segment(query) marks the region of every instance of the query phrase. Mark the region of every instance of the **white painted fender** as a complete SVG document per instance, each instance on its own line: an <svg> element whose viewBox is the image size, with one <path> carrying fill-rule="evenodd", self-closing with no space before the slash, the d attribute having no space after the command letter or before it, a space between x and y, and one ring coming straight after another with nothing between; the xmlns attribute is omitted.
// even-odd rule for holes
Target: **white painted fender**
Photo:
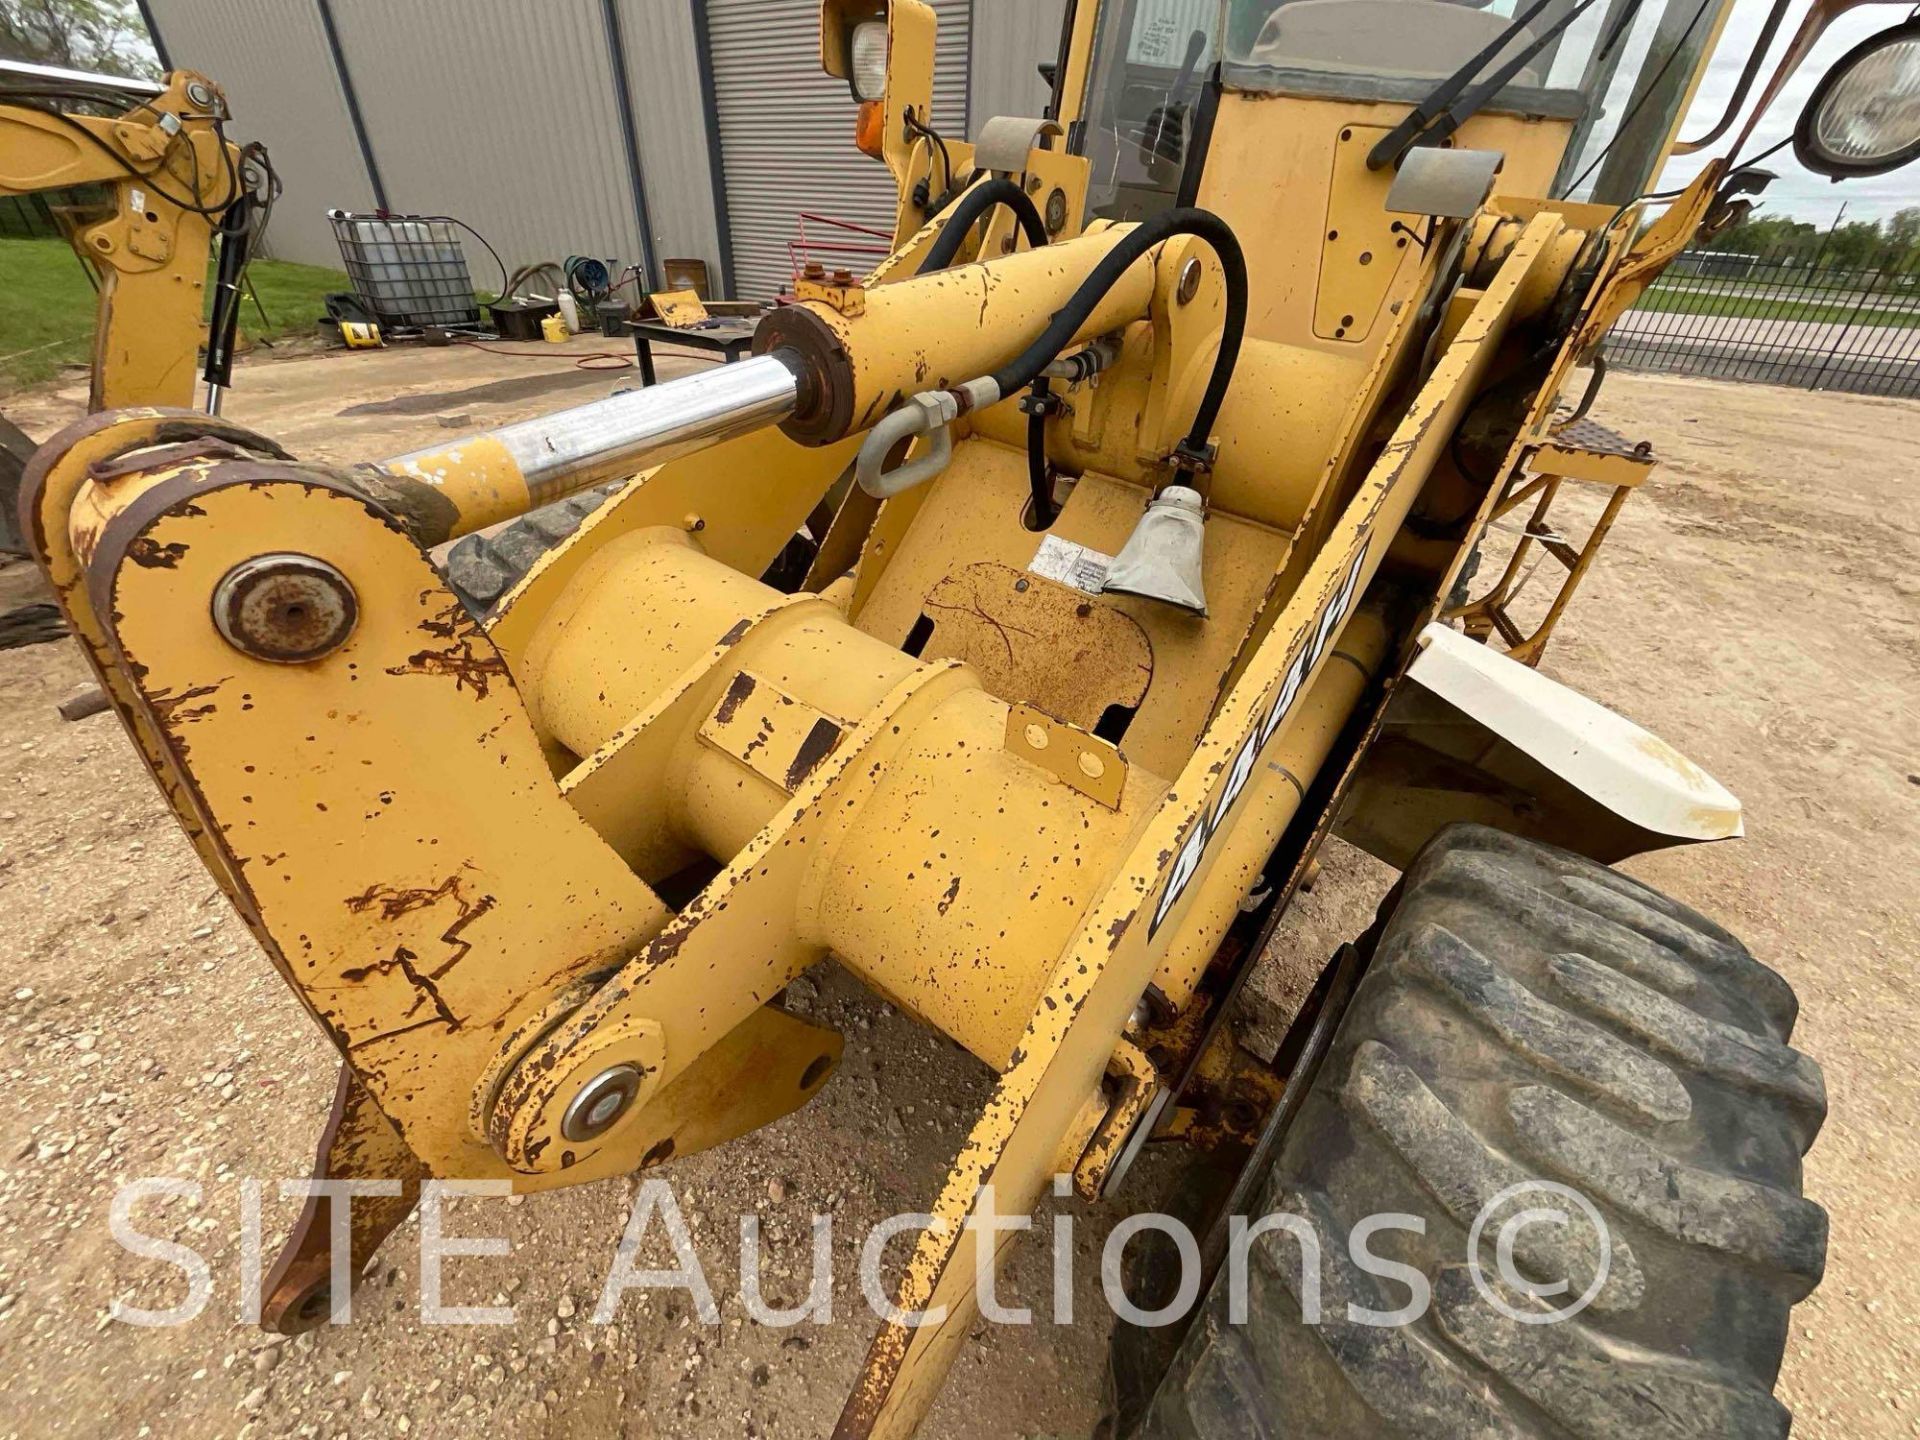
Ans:
<svg viewBox="0 0 1920 1440"><path fill-rule="evenodd" d="M1419 637L1418 649L1341 811L1337 833L1391 863L1404 866L1431 835L1453 820L1476 820L1550 841L1609 862L1646 850L1739 837L1744 831L1741 803L1722 784L1668 743L1605 706L1450 628L1432 623Z"/></svg>
<svg viewBox="0 0 1920 1440"><path fill-rule="evenodd" d="M1647 830L1694 842L1734 838L1744 833L1741 803L1728 789L1669 743L1608 708L1489 647L1445 626L1432 624L1420 636L1421 651L1408 671L1410 678L1627 821Z"/></svg>

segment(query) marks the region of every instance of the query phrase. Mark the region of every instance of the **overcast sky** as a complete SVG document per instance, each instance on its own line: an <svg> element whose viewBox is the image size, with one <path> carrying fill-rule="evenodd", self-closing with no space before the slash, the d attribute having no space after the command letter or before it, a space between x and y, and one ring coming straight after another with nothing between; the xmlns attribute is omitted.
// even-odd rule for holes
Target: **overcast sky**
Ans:
<svg viewBox="0 0 1920 1440"><path fill-rule="evenodd" d="M1920 205L1920 163L1877 177L1849 179L1837 184L1800 167L1789 146L1761 164L1779 176L1762 197L1762 214L1784 214L1825 226L1845 202L1847 220L1883 218L1906 206ZM1772 105L1742 154L1757 154L1790 135L1805 99L1831 64L1860 41L1905 19L1907 5L1877 3L1864 5L1838 18ZM1682 136L1696 136L1718 122L1770 7L1769 0L1737 0ZM1807 10L1805 0L1792 4L1754 88L1763 88ZM1737 124L1727 138L1701 156L1677 159L1669 165L1658 188L1669 189L1686 182L1739 131ZM1692 5L1696 0L1667 0L1669 4ZM1657 16L1660 6L1648 4L1650 15Z"/></svg>

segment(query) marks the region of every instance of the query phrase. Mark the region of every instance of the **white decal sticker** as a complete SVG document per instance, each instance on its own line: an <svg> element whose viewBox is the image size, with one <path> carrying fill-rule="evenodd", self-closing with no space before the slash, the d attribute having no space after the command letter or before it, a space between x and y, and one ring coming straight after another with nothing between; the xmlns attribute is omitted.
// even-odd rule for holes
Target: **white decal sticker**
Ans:
<svg viewBox="0 0 1920 1440"><path fill-rule="evenodd" d="M1028 567L1029 572L1090 594L1101 594L1114 557L1053 535L1046 535Z"/></svg>
<svg viewBox="0 0 1920 1440"><path fill-rule="evenodd" d="M1363 542L1339 591L1328 601L1300 653L1295 658L1266 713L1243 740L1211 809L1199 819L1181 847L1163 894L1155 910L1148 933L1150 939L1159 928L1198 869L1207 847L1245 788L1258 757L1284 723L1301 690L1355 600L1368 549Z"/></svg>

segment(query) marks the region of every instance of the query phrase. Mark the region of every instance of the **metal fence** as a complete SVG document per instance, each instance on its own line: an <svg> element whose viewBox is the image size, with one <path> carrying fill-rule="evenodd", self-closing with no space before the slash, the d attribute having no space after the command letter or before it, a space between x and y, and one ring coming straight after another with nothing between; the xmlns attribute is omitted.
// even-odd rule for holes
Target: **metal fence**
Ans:
<svg viewBox="0 0 1920 1440"><path fill-rule="evenodd" d="M1808 262L1696 251L1681 255L1614 327L1606 344L1607 361L1622 368L1887 396L1920 397L1920 276L1898 268L1839 269Z"/></svg>

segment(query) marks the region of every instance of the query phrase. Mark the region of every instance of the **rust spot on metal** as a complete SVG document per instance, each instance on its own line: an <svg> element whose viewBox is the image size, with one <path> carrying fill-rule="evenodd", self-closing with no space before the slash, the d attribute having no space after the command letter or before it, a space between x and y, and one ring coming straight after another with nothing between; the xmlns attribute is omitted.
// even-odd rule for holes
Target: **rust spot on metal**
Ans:
<svg viewBox="0 0 1920 1440"><path fill-rule="evenodd" d="M196 461L247 460L258 458L257 451L215 436L202 436L191 440L137 449L93 462L87 468L87 476L94 481L108 481L130 475L177 467Z"/></svg>
<svg viewBox="0 0 1920 1440"><path fill-rule="evenodd" d="M332 1111L320 1141L314 1168L315 1178L368 1178L401 1180L399 1196L357 1196L349 1211L350 1275L361 1275L379 1245L413 1210L426 1169L382 1112L350 1066L343 1066ZM332 1200L324 1196L311 1196L263 1284L262 1324L282 1333L297 1333L320 1324L331 1310Z"/></svg>
<svg viewBox="0 0 1920 1440"><path fill-rule="evenodd" d="M473 944L463 937L464 930L492 909L496 902L492 895L483 895L471 899L463 892L461 878L458 874L447 877L439 886L402 889L375 884L361 894L347 899L346 904L350 913L361 914L378 906L380 921L390 922L412 912L429 907L450 897L459 909L456 918L438 937L453 949L445 962L430 972L430 978L438 980L470 953ZM347 980L363 979L366 972L342 972Z"/></svg>
<svg viewBox="0 0 1920 1440"><path fill-rule="evenodd" d="M833 751L843 736L842 728L826 718L817 720L800 746L786 774L786 787L790 793L799 787L825 757Z"/></svg>
<svg viewBox="0 0 1920 1440"><path fill-rule="evenodd" d="M729 723L740 707L754 692L755 682L751 675L743 671L734 676L714 713L714 720L721 725Z"/></svg>
<svg viewBox="0 0 1920 1440"><path fill-rule="evenodd" d="M507 663L491 646L480 629L457 600L451 599L439 615L421 621L418 628L430 635L451 642L443 649L426 649L410 655L404 665L387 667L386 674L397 676L417 674L453 677L457 691L471 688L477 699L485 699L495 678L509 679Z"/></svg>
<svg viewBox="0 0 1920 1440"><path fill-rule="evenodd" d="M424 1020L358 1042L357 1048L420 1028L427 1023L444 1023L450 1032L460 1030L463 1024L447 1004L437 987L436 978L452 965L453 961L431 973L423 973L416 966L417 955L400 945L388 960L341 971L341 979L356 984L375 974L385 974L397 968L415 989L418 998L408 1013L418 1010L421 1001L431 1002L435 1012L431 1020Z"/></svg>
<svg viewBox="0 0 1920 1440"><path fill-rule="evenodd" d="M914 1332L896 1323L883 1326L872 1342L855 1389L849 1398L833 1432L833 1440L854 1440L872 1435L903 1364Z"/></svg>
<svg viewBox="0 0 1920 1440"><path fill-rule="evenodd" d="M142 535L130 542L126 549L126 558L135 564L145 568L174 569L190 548L184 542L171 542L163 545L150 536Z"/></svg>
<svg viewBox="0 0 1920 1440"><path fill-rule="evenodd" d="M163 690L153 692L149 700L161 725L169 727L202 719L213 713L217 707L211 703L197 704L191 702L202 701L216 694L221 685L217 684L194 687L175 693Z"/></svg>

